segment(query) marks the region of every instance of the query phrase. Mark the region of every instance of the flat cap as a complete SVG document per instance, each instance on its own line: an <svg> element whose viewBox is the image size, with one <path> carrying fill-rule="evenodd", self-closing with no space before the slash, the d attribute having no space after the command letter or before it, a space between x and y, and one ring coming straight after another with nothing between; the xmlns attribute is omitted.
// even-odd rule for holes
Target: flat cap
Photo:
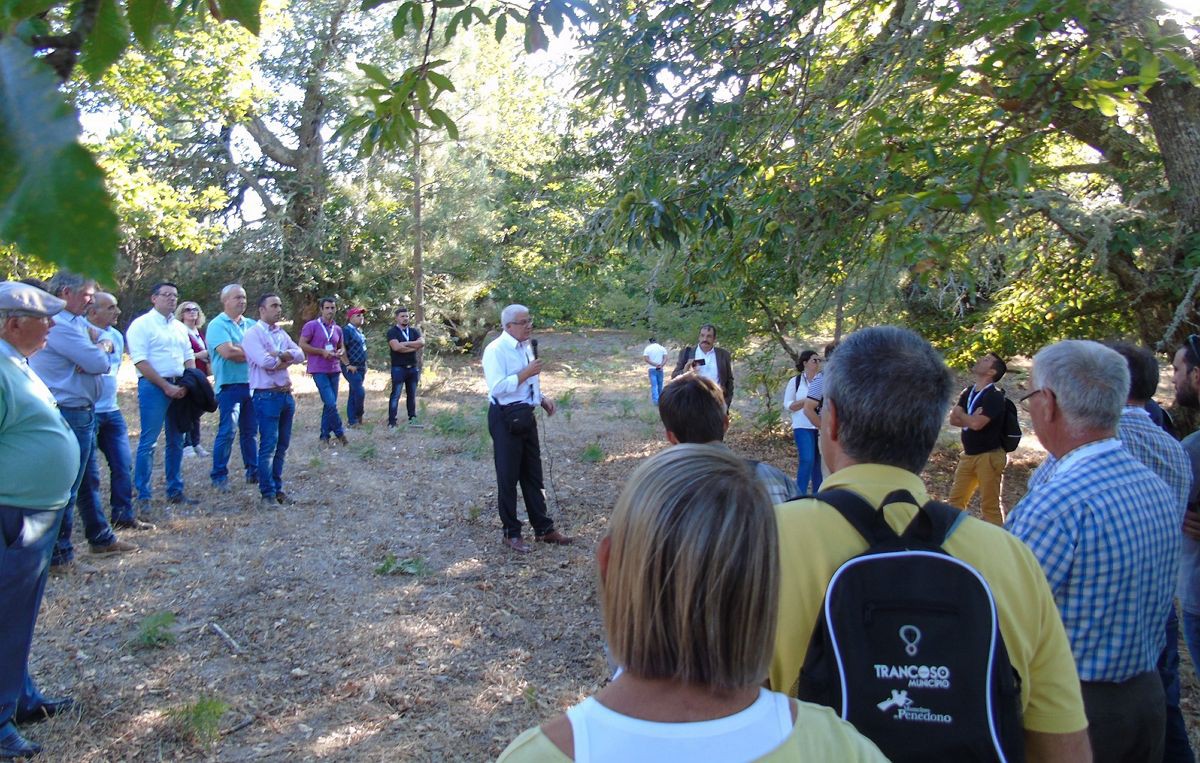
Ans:
<svg viewBox="0 0 1200 763"><path fill-rule="evenodd" d="M7 281L0 283L0 311L22 311L36 316L51 317L62 311L66 305L65 301L38 288L21 282Z"/></svg>

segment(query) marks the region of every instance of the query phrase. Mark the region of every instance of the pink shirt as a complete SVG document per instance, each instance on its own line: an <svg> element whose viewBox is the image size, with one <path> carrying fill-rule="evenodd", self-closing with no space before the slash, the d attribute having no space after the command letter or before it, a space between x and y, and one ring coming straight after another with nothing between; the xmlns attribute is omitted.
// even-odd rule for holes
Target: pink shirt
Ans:
<svg viewBox="0 0 1200 763"><path fill-rule="evenodd" d="M263 322L259 321L246 331L243 337L242 347L246 356L249 372L249 385L251 390L258 390L282 387L290 387L291 381L286 367L281 367L278 359L269 353L286 351L291 353L293 361L297 361L303 356L303 352L284 330L277 326L269 327Z"/></svg>
<svg viewBox="0 0 1200 763"><path fill-rule="evenodd" d="M342 332L340 327L334 322L327 326L319 319L314 319L305 324L300 335L310 346L319 349L331 349L335 350L342 344ZM307 359L307 369L310 374L323 373L340 373L340 362L338 358L331 359L318 355L309 355Z"/></svg>

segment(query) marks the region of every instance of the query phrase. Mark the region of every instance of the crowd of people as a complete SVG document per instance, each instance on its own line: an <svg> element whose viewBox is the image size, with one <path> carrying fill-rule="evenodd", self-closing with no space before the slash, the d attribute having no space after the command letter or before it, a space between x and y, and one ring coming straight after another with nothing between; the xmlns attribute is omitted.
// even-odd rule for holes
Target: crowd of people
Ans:
<svg viewBox="0 0 1200 763"><path fill-rule="evenodd" d="M1200 648L1199 520L1200 434L1177 442L1152 401L1159 365L1150 352L1130 345L1066 339L1034 355L1030 389L1020 400L1047 455L1011 511L1001 505L1009 400L996 385L1008 370L1002 358L988 353L972 367L972 383L956 397L952 375L940 355L918 334L898 327L863 328L824 350L802 352L784 398L799 457L796 480L769 464L736 456L724 443L734 387L731 358L705 324L695 345L681 350L670 383L662 384L668 352L653 340L643 354L668 447L639 466L622 490L596 554L606 649L617 673L599 693L518 737L500 757L504 761L613 760L730 761L981 759L1156 761L1193 759L1179 703L1179 623L1190 651ZM223 309L202 337L203 314L168 282L154 285L148 311L119 333L117 300L84 278L61 272L44 285L0 282L0 459L18 476L0 486L0 612L0 758L30 757L41 749L18 728L74 708L72 698L43 696L27 669L33 630L49 571L77 571L70 519L78 505L90 553L101 557L135 549L115 533L152 530L154 450L165 429L166 501L190 505L179 465L202 411L218 411L210 477L215 491L229 491L229 461L237 438L246 482L257 484L264 508L293 503L283 477L295 409L290 368L304 361L322 400L320 440L328 448L347 441L336 400L340 375L350 382L346 427L362 423L366 340L360 307L338 325L336 300L325 298L295 342L280 324L285 309L279 294L262 294L250 320L245 289L232 283L219 294ZM568 545L545 505L536 409L553 416L556 403L540 389L542 369L529 308L510 304L500 315L502 331L483 353L500 518L507 549L528 554L515 499L518 484L537 543ZM891 582L917 571L918 539L961 566L984 590L991 637L986 670L966 657L960 629L927 624L969 612L929 611L908 600L871 599L857 616L835 582L868 559L893 563ZM422 337L401 309L387 337L392 361L388 424L396 425L401 391L413 426ZM932 500L921 476L946 421L961 431L963 448L948 506ZM1200 337L1192 336L1172 356L1177 405L1200 407ZM137 370L140 433L135 457L115 394L124 350ZM876 633L887 642L858 671L840 629ZM1012 671L981 717L967 716L965 695L993 691L993 661ZM111 514L104 516L98 450L108 461ZM978 489L983 520L960 510ZM209 359L213 384L196 361Z"/></svg>
<svg viewBox="0 0 1200 763"><path fill-rule="evenodd" d="M89 554L95 558L132 552L138 547L116 533L155 530L154 518L172 506L194 506L200 501L184 489L182 458L205 456L200 421L204 413L218 413L209 478L216 493L230 493L229 470L234 442L238 442L245 481L258 487L260 506L272 508L296 502L285 488L284 469L296 407L289 368L304 362L322 400L321 445L348 444L337 404L339 377L348 379L347 422L351 428L362 424L367 357L362 308L350 308L345 327L336 324L337 301L321 298L319 315L302 326L297 344L280 324L285 309L279 295L269 292L257 298L255 319L247 316L248 298L241 284L227 284L219 294L222 311L207 325L199 303L180 300L176 284L156 283L149 293L150 308L133 320L123 335L116 325L122 311L114 294L98 291L95 281L64 270L45 282L0 282L0 455L13 476L0 489L0 518L7 552L0 556L0 610L7 615L0 632L0 759L35 755L41 749L15 728L72 709L73 699L43 697L27 672L27 658L47 576L95 572L95 568L77 559L72 540L76 507L83 525ZM394 426L398 395L406 392L410 426L417 427L416 398L422 336L402 307L389 334L393 383L389 423ZM135 452L117 399L118 377L126 352L136 371L139 430ZM166 507L155 505L153 481L156 447L163 440ZM109 515L103 508L99 453L105 457L109 474Z"/></svg>

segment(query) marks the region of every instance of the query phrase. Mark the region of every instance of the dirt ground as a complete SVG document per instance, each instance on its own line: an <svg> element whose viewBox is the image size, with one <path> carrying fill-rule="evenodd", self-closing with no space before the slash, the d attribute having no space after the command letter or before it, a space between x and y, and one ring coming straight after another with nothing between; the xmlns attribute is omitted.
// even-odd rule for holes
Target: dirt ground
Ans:
<svg viewBox="0 0 1200 763"><path fill-rule="evenodd" d="M210 490L207 458L184 459L185 487L202 505L169 516L159 500L156 531L122 534L141 548L117 559L78 555L98 572L50 578L38 626L30 669L47 695L73 694L83 710L24 729L54 761L215 760L482 760L495 758L516 734L597 690L606 675L591 558L621 484L640 459L666 446L640 363L642 343L628 332L540 332L544 390L559 401L559 415L540 419L549 505L559 528L578 539L571 547L540 547L521 557L501 547L483 380L478 359L428 359L421 385L421 429L386 429L387 377L369 374L366 425L348 432L349 447L318 447L320 403L311 381L296 373L298 415L284 480L297 505L260 510L256 486L238 483L227 497ZM756 435L749 428L751 402L740 394L728 442L737 451L793 472L796 464L790 434ZM1004 490L1011 506L1040 457L1035 447L1019 450ZM936 496L947 494L955 455L938 451L927 474ZM1190 664L1184 668L1188 722L1196 729L1197 693ZM131 379L121 392L132 435L137 433L136 399ZM205 446L210 448L216 425L214 415L204 419ZM234 453L230 475L240 475L240 456ZM161 499L161 445L156 488Z"/></svg>

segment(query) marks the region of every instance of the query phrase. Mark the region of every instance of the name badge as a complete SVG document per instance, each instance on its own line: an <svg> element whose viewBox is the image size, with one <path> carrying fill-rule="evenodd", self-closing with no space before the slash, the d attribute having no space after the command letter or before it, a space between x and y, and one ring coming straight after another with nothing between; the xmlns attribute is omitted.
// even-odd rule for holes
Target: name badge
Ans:
<svg viewBox="0 0 1200 763"><path fill-rule="evenodd" d="M331 344L327 343L324 349L327 351L333 351L335 347Z"/></svg>

